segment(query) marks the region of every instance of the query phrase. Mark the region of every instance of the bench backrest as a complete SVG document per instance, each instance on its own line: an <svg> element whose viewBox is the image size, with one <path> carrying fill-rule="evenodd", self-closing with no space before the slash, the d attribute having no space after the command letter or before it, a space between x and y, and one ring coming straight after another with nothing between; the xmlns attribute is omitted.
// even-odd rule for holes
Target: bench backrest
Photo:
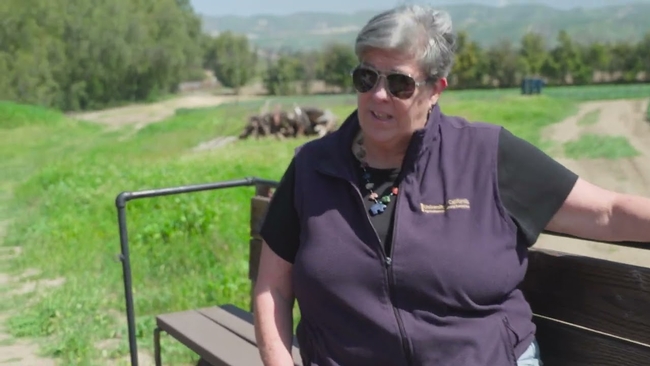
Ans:
<svg viewBox="0 0 650 366"><path fill-rule="evenodd" d="M560 366L600 365L604 366L643 365L650 364L650 268L639 267L610 261L545 250L530 250L529 255L529 266L522 289L533 310L542 357L546 364Z"/></svg>
<svg viewBox="0 0 650 366"><path fill-rule="evenodd" d="M642 267L548 250L531 249L528 256L529 268L522 289L534 313L534 321L537 326L537 337L545 364L556 366L633 366L650 364L650 268ZM262 241L259 232L272 192L272 187L259 185L251 202L251 231L249 265L249 278L254 286Z"/></svg>

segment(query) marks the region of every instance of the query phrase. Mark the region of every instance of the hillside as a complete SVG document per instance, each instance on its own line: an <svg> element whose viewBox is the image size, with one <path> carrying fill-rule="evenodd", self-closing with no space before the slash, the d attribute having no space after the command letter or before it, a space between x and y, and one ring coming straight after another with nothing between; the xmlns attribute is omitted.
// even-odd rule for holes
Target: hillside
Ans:
<svg viewBox="0 0 650 366"><path fill-rule="evenodd" d="M471 38L486 46L503 39L507 39L517 42L525 32L531 30L541 33L547 37L549 44L553 44L559 30L566 29L573 38L584 42L629 40L634 42L650 31L650 3L639 3L596 8L579 8L563 10L543 5L527 4L510 5L501 7L465 4L440 6L450 13L454 21L456 30L467 30ZM300 49L317 48L328 42L335 41L352 42L357 31L377 11L363 11L354 13L326 13L322 12L298 13L287 15L259 15L247 17L235 16L203 16L203 27L206 32L214 34L227 30L239 33L246 33L257 46L264 48L281 48Z"/></svg>

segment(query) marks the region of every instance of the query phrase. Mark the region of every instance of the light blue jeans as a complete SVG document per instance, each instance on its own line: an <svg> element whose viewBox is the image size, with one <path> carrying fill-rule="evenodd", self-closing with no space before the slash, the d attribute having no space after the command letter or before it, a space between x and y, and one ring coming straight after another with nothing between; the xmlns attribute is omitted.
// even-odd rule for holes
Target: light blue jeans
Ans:
<svg viewBox="0 0 650 366"><path fill-rule="evenodd" d="M544 366L540 358L540 354L539 347L538 343L534 340L524 353L520 357L517 362L517 366Z"/></svg>

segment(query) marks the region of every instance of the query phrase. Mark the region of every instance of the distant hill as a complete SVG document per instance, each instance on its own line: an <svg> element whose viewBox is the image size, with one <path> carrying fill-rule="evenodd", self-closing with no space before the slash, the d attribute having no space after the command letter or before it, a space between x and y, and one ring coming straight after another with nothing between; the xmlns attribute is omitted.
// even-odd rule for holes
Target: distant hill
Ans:
<svg viewBox="0 0 650 366"><path fill-rule="evenodd" d="M518 42L526 31L532 30L543 34L552 46L559 30L564 29L575 39L583 42L628 40L636 41L650 31L650 2L594 8L578 8L563 10L544 5L528 4L516 4L499 7L467 4L447 5L439 7L451 13L456 31L467 30L471 38L486 46L503 39ZM247 17L233 16L203 16L204 30L212 35L224 31L230 31L247 34L254 43L262 48L279 49L277 48L300 49L320 48L323 44L333 41L352 43L356 34L363 24L375 14L376 10L349 14L316 12L285 15L259 15Z"/></svg>

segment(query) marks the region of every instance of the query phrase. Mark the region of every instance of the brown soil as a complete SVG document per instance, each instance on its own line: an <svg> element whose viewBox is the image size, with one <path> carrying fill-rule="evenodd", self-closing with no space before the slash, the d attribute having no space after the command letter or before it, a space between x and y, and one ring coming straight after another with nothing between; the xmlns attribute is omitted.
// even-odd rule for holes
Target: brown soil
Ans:
<svg viewBox="0 0 650 366"><path fill-rule="evenodd" d="M53 360L37 356L38 352L38 345L34 343L23 340L13 340L6 332L4 326L0 326L0 364L6 366L55 366L56 364ZM3 313L0 317L0 324L4 323L8 315Z"/></svg>
<svg viewBox="0 0 650 366"><path fill-rule="evenodd" d="M12 315L12 311L0 311L0 364L8 366L55 366L55 362L51 359L40 357L38 350L38 344L32 341L22 339L18 340L11 337L5 326L6 319ZM59 285L63 281L57 279L43 282L29 279L39 273L35 270L29 270L19 276L12 276L0 273L0 298L6 299L10 298L12 294L23 293L33 291L37 288L55 286ZM7 247L0 247L0 263L11 260L20 254L19 248ZM0 241L2 241L8 221L0 221Z"/></svg>
<svg viewBox="0 0 650 366"><path fill-rule="evenodd" d="M544 134L547 139L561 143L578 139L582 133L589 133L624 136L640 154L638 157L614 160L600 159L578 160L567 159L560 153L554 156L559 161L588 181L602 187L620 192L650 197L650 123L644 119L649 100L614 100L583 103L578 114L548 128ZM634 249L565 238L559 238L543 235L535 246L544 248L642 266L650 268L650 250ZM585 125L578 125L579 118L595 110L601 110L598 120L595 124Z"/></svg>
<svg viewBox="0 0 650 366"><path fill-rule="evenodd" d="M220 96L204 93L197 93L183 96L155 103L147 104L139 104L96 111L70 114L71 117L81 120L100 123L106 125L111 129L115 129L127 126L132 126L139 129L151 123L157 122L174 115L176 110L184 108L193 108L210 107L225 103L232 102L249 100L257 97L244 95L240 96Z"/></svg>

